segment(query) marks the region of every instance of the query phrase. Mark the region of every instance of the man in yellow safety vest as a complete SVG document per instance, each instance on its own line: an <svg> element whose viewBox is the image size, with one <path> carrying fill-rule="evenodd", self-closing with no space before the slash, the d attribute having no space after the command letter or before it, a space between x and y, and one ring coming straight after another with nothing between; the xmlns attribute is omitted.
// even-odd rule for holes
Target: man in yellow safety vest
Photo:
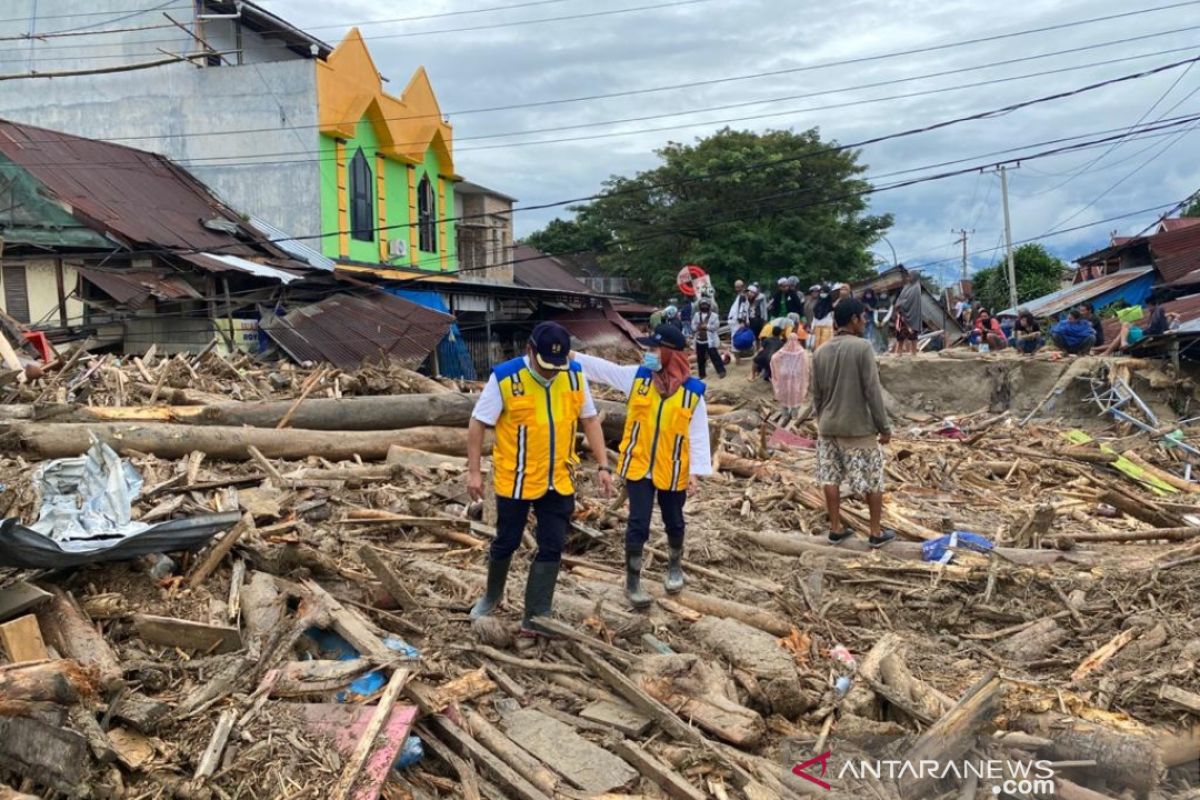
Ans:
<svg viewBox="0 0 1200 800"><path fill-rule="evenodd" d="M648 348L640 365L622 366L586 354L573 354L590 380L610 386L628 395L626 423L619 451L618 473L625 479L629 505L625 545L626 595L634 609L646 609L652 601L640 584L644 548L649 536L650 520L656 495L668 540L668 561L664 585L667 593L679 593L685 584L682 566L685 525L683 510L689 488L695 490L695 477L710 475L712 471L704 384L690 375L687 338L674 325L662 324L639 343Z"/></svg>
<svg viewBox="0 0 1200 800"><path fill-rule="evenodd" d="M550 613L564 543L575 504L576 432L581 422L590 449L599 466L598 483L605 498L612 495L612 479L600 421L581 366L569 359L570 335L559 324L546 322L534 327L525 355L496 366L475 407L468 429L468 491L473 500L484 497L480 464L485 427L494 427L493 470L497 509L497 535L490 548L486 592L471 610L472 619L490 614L502 599L511 559L521 543L531 507L536 517L537 550L527 578L522 633L527 635L544 634L531 619Z"/></svg>

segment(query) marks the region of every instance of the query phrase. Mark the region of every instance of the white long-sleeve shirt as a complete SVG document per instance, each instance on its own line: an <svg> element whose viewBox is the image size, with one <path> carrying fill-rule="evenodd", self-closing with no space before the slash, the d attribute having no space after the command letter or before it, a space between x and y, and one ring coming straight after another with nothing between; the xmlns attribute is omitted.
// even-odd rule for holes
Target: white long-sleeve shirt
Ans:
<svg viewBox="0 0 1200 800"><path fill-rule="evenodd" d="M699 312L693 317L692 322L696 344L705 344L711 347L720 347L720 337L721 317L717 311L711 310L707 313Z"/></svg>
<svg viewBox="0 0 1200 800"><path fill-rule="evenodd" d="M637 376L639 365L619 365L602 358L576 352L574 358L582 367L585 375L589 381L607 385L623 393L627 396L631 393ZM690 421L688 438L689 454L689 474L696 476L707 476L712 474L711 448L706 404L703 396L699 401Z"/></svg>

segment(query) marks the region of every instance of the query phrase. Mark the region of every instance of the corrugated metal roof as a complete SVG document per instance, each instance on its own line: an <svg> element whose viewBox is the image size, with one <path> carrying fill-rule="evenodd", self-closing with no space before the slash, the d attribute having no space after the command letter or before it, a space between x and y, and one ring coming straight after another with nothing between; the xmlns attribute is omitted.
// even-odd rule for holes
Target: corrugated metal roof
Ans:
<svg viewBox="0 0 1200 800"><path fill-rule="evenodd" d="M146 305L152 297L166 300L181 299L202 299L203 295L187 283L182 276L172 275L163 271L143 270L122 270L118 272L76 267L77 272L118 302L132 309L139 309Z"/></svg>
<svg viewBox="0 0 1200 800"><path fill-rule="evenodd" d="M210 253L179 255L182 259L208 271L221 272L232 269L265 278L278 280L285 285L295 280L301 279L303 275L234 256Z"/></svg>
<svg viewBox="0 0 1200 800"><path fill-rule="evenodd" d="M1198 226L1200 226L1200 218L1187 217L1166 219L1161 222L1159 226L1160 230L1168 232Z"/></svg>
<svg viewBox="0 0 1200 800"><path fill-rule="evenodd" d="M514 282L525 287L583 294L593 294L588 286L571 275L553 258L527 245L517 245L514 251Z"/></svg>
<svg viewBox="0 0 1200 800"><path fill-rule="evenodd" d="M202 183L162 156L115 144L73 136L61 132L0 120L0 154L31 174L76 217L94 229L134 243L181 249L212 250L243 256L255 254L254 249L231 234L205 227L204 222L215 218L241 228L241 220L210 194Z"/></svg>
<svg viewBox="0 0 1200 800"><path fill-rule="evenodd" d="M249 220L249 224L269 239L277 247L314 268L329 272L333 272L335 268L335 262L311 247L291 237L288 233L266 221L252 215Z"/></svg>
<svg viewBox="0 0 1200 800"><path fill-rule="evenodd" d="M1170 230L1148 238L1155 265L1163 281L1170 282L1177 280L1193 270L1200 269L1200 226L1188 226L1174 230Z"/></svg>
<svg viewBox="0 0 1200 800"><path fill-rule="evenodd" d="M1153 267L1141 267L1133 269L1124 270L1081 283L1070 286L1021 304L1018 309L1026 309L1036 317L1047 317L1061 312L1079 304L1093 299L1153 272ZM996 313L996 317L1002 314L1016 315L1017 309L1009 308Z"/></svg>
<svg viewBox="0 0 1200 800"><path fill-rule="evenodd" d="M339 294L264 321L262 329L295 361L328 362L342 369L354 369L366 361L389 359L410 367L418 367L449 330L454 318L396 296L380 292L369 296Z"/></svg>
<svg viewBox="0 0 1200 800"><path fill-rule="evenodd" d="M635 345L637 338L643 335L638 329L611 308L602 309L581 309L554 316L553 321L561 325L585 347L596 347L618 345Z"/></svg>

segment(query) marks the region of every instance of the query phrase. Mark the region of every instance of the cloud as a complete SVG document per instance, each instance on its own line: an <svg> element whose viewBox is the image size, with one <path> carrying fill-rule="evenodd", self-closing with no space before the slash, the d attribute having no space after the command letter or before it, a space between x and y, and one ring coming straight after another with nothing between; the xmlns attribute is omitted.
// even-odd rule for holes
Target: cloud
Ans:
<svg viewBox="0 0 1200 800"><path fill-rule="evenodd" d="M721 126L716 120L770 114L774 116L727 124L750 129L819 127L823 136L846 144L1071 89L1195 55L1161 51L1194 46L1195 31L1164 33L1196 21L1193 6L925 53L677 90L520 109L470 113L460 112L562 98L572 98L796 68L896 51L917 49L1130 11L1128 2L951 0L934 6L889 0L856 0L825 6L785 0L721 0L599 17L462 32L389 38L394 34L471 27L645 5L648 0L612 0L611 5L572 0L542 6L362 27L379 68L399 88L419 65L425 65L455 129L459 173L534 205L593 194L607 177L653 167L653 150L669 141L689 141ZM1194 126L1180 134L1029 161L1009 173L1013 237L1020 240L1178 201L1200 186L1200 172L1190 157L1198 140ZM1186 114L1200 108L1200 69L1179 69L985 120L868 146L861 152L870 177L965 158L968 164L999 160L984 154L1011 148L1028 155L1039 141L1131 126L1139 119ZM958 268L954 229L969 228L973 268L992 264L1003 228L998 181L993 175L968 174L873 195L871 210L895 214L896 224L888 236L902 262L933 263L931 270L953 278ZM346 22L456 11L471 5L443 0L383 9L373 0L292 0L274 10L336 43ZM1155 218L1142 214L1045 239L1049 249L1067 260L1104 245L1111 230L1136 231ZM1148 35L1145 40L871 89L847 88ZM1139 55L1146 58L957 90L965 84ZM495 138L491 135L673 113L694 112L662 119ZM517 234L528 233L563 212L550 209L517 215ZM831 90L843 90L817 97L708 112L698 109ZM605 138L537 144L527 142L601 135ZM931 89L948 90L910 98L878 99ZM806 109L876 99L840 108Z"/></svg>

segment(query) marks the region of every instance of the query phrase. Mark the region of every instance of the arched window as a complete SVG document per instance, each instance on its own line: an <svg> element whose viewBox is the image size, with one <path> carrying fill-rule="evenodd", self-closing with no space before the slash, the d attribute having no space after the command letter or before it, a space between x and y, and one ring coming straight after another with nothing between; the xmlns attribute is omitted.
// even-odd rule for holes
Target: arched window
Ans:
<svg viewBox="0 0 1200 800"><path fill-rule="evenodd" d="M353 158L350 165L349 187L350 199L350 225L352 238L361 241L370 242L375 241L373 202L373 178L369 162L360 147Z"/></svg>
<svg viewBox="0 0 1200 800"><path fill-rule="evenodd" d="M436 199L434 188L428 176L424 176L418 187L418 219L419 249L424 252L438 253L436 221L435 217Z"/></svg>

